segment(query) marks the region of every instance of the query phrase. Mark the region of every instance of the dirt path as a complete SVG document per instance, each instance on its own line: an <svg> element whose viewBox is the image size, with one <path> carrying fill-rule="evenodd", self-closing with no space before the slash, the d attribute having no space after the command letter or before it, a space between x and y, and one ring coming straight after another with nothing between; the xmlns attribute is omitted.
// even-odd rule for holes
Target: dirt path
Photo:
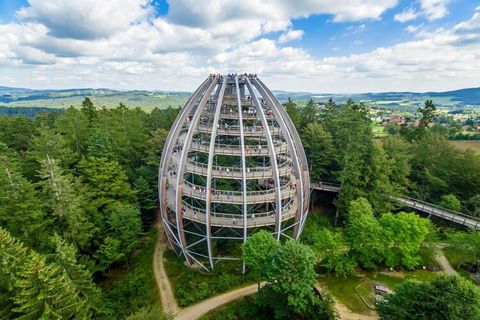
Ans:
<svg viewBox="0 0 480 320"><path fill-rule="evenodd" d="M222 294L186 308L177 313L175 319L178 320L194 320L199 318L209 312L218 308L219 307L237 299L256 293L258 289L258 284L255 284Z"/></svg>
<svg viewBox="0 0 480 320"><path fill-rule="evenodd" d="M376 313L372 311L367 315L355 313L350 310L343 304L337 299L334 298L335 303L335 307L338 313L341 320L374 320L378 319Z"/></svg>
<svg viewBox="0 0 480 320"><path fill-rule="evenodd" d="M159 292L160 292L161 303L163 311L168 312L176 313L180 310L176 300L169 280L164 268L163 261L163 254L166 248L166 244L165 233L163 229L163 226L160 221L157 226L158 232L158 238L154 254L153 262L154 272Z"/></svg>
<svg viewBox="0 0 480 320"><path fill-rule="evenodd" d="M453 275L458 274L450 264L448 260L441 249L439 249L435 255L435 259L438 263L443 272L447 273L445 274Z"/></svg>

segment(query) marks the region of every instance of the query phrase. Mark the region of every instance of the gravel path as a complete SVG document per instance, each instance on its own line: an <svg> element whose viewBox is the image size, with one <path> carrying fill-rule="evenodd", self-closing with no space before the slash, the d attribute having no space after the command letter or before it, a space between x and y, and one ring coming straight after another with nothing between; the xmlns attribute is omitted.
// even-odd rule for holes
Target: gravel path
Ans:
<svg viewBox="0 0 480 320"><path fill-rule="evenodd" d="M438 263L443 272L447 273L445 274L453 275L458 274L450 264L448 260L441 249L439 249L435 255L435 259Z"/></svg>
<svg viewBox="0 0 480 320"><path fill-rule="evenodd" d="M202 316L211 311L219 307L237 299L256 293L258 289L258 284L254 284L242 288L231 291L209 299L181 310L181 311L177 313L175 319L178 320L191 320L198 319Z"/></svg>
<svg viewBox="0 0 480 320"><path fill-rule="evenodd" d="M164 268L163 261L163 254L166 248L166 244L165 233L163 229L163 226L160 221L157 226L158 230L158 238L154 254L153 262L154 272L158 288L160 295L162 308L164 312L169 312L176 313L180 310L174 295L173 290L167 275Z"/></svg>
<svg viewBox="0 0 480 320"><path fill-rule="evenodd" d="M338 313L341 320L374 320L378 319L376 312L372 310L369 315L355 313L350 310L343 304L336 299L334 298L335 303L335 307Z"/></svg>

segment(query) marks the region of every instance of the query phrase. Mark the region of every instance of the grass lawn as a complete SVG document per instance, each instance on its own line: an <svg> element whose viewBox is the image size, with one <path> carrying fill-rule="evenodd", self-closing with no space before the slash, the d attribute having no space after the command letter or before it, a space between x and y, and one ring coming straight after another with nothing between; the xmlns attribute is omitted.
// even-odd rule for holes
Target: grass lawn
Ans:
<svg viewBox="0 0 480 320"><path fill-rule="evenodd" d="M362 277L354 275L347 276L345 279L340 277L330 276L319 279L319 282L322 287L330 291L333 295L337 299L353 312L363 314L368 314L370 310L358 295L359 294L370 304L374 305L374 299L373 286L375 282L380 282L386 284L389 288L393 290L401 283L407 279L417 279L421 281L430 281L440 274L439 273L426 270L417 270L415 271L407 271L390 275L389 274L374 272L364 272ZM363 284L358 287L355 293L355 289L359 284Z"/></svg>
<svg viewBox="0 0 480 320"><path fill-rule="evenodd" d="M471 149L475 151L476 153L480 153L480 141L476 140L453 140L449 142L454 145L456 147L462 150Z"/></svg>
<svg viewBox="0 0 480 320"><path fill-rule="evenodd" d="M442 249L444 253L451 265L459 274L460 275L465 278L473 281L470 276L469 272L459 267L459 265L463 262L473 262L470 260L468 260L468 256L467 256L462 252L454 247L448 247L448 246Z"/></svg>
<svg viewBox="0 0 480 320"><path fill-rule="evenodd" d="M356 313L361 313L365 314L369 312L369 310L360 297L356 294L354 289L362 280L362 278L352 275L350 275L345 278L332 276L328 276L319 280L320 285L331 292L333 296L343 303L347 308Z"/></svg>
<svg viewBox="0 0 480 320"><path fill-rule="evenodd" d="M358 295L360 295L363 300L367 303L370 308L374 308L375 304L375 300L374 283L375 282L368 278L363 281L359 283L355 289Z"/></svg>

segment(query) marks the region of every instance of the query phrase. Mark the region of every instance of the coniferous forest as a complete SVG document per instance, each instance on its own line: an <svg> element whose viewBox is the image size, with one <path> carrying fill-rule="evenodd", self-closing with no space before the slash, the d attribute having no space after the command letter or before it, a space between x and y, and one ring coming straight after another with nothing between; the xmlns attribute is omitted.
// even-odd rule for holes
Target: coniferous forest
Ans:
<svg viewBox="0 0 480 320"><path fill-rule="evenodd" d="M121 319L142 308L156 305L158 297L150 268L156 234L152 229L157 205L156 185L158 164L165 138L178 110L170 108L162 111L156 109L149 113L120 104L116 109L97 108L87 97L80 108L69 108L64 113L40 112L34 118L0 116L0 293L0 319L26 318L65 319L76 318Z"/></svg>

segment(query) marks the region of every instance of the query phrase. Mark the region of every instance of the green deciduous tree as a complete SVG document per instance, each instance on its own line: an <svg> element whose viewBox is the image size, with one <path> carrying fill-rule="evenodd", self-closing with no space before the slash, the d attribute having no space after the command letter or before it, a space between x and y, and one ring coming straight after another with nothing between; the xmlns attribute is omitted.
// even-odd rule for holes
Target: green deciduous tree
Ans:
<svg viewBox="0 0 480 320"><path fill-rule="evenodd" d="M371 206L365 198L360 198L351 202L347 217L347 225L345 231L349 243L354 257L364 268L375 268L383 259L384 250L383 231L379 221L375 218L373 210Z"/></svg>
<svg viewBox="0 0 480 320"><path fill-rule="evenodd" d="M318 229L312 236L313 243L311 245L307 239L306 242L314 251L318 260L318 265L327 271L341 277L345 277L355 271L357 264L351 253L350 247L342 231L338 231L330 230L324 227Z"/></svg>
<svg viewBox="0 0 480 320"><path fill-rule="evenodd" d="M389 213L383 214L379 220L382 229L384 244L384 255L386 265L390 267L403 266L408 269L412 269L419 264L421 260L418 254L421 245L425 240L431 229L431 224L429 220L420 217L413 213L401 212L395 215Z"/></svg>
<svg viewBox="0 0 480 320"><path fill-rule="evenodd" d="M433 202L438 202L443 194L455 194L463 202L480 193L480 160L480 156L470 151L461 151L452 146L446 138L437 134L428 134L421 139L414 142L411 147L412 159L412 169L411 180L415 182L418 197Z"/></svg>
<svg viewBox="0 0 480 320"><path fill-rule="evenodd" d="M441 198L441 200L438 205L444 208L456 211L460 211L462 207L462 205L459 199L453 194L449 194L447 195L443 195Z"/></svg>
<svg viewBox="0 0 480 320"><path fill-rule="evenodd" d="M266 271L266 277L268 284L261 290L260 295L264 299L263 303L273 309L275 318L278 319L289 319L297 315L308 315L310 312L315 314L314 318L321 319L329 318L325 307L322 303L328 303L327 300L322 301L315 294L313 289L316 283L316 275L314 270L315 260L315 256L313 252L310 248L295 241L291 240L286 242L283 246L279 246L272 251L269 256L271 260L269 265L265 265Z"/></svg>
<svg viewBox="0 0 480 320"><path fill-rule="evenodd" d="M302 242L312 248L317 258L317 265L328 272L340 276L345 277L349 274L355 271L357 264L351 255L350 248L344 234L343 230L330 230L321 220L322 215L309 215L308 219L301 236Z"/></svg>
<svg viewBox="0 0 480 320"><path fill-rule="evenodd" d="M269 254L279 245L270 233L264 230L260 230L250 237L244 245L243 248L243 257L245 264L254 275L254 277L257 281L260 287L260 282L265 276L265 267L270 260Z"/></svg>
<svg viewBox="0 0 480 320"><path fill-rule="evenodd" d="M444 275L436 278L430 282L421 282L413 280L408 280L396 287L395 293L387 296L385 302L379 303L377 307L380 319L385 320L405 320L409 319L428 320L444 320L457 319L472 320L480 318L480 289L467 280L457 276L450 276Z"/></svg>

